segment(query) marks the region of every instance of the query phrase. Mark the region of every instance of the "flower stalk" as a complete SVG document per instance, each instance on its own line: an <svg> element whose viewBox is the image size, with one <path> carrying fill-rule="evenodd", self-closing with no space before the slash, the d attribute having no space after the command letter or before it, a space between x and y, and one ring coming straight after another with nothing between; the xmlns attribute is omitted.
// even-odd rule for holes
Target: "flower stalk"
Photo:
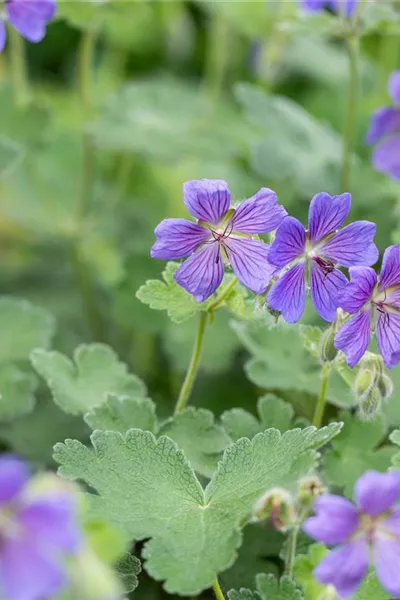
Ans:
<svg viewBox="0 0 400 600"><path fill-rule="evenodd" d="M24 106L30 101L30 90L24 50L24 41L17 31L13 27L9 27L10 52L11 72L14 90L14 96L17 105Z"/></svg>
<svg viewBox="0 0 400 600"><path fill-rule="evenodd" d="M315 410L312 425L316 427L320 427L322 423L324 414L326 399L326 394L328 385L329 375L329 371L325 367L322 372L322 376L321 387L319 398Z"/></svg>
<svg viewBox="0 0 400 600"><path fill-rule="evenodd" d="M287 540L287 548L285 570L285 574L292 578L293 575L293 571L296 554L297 543L300 526L297 524L295 524L289 533Z"/></svg>
<svg viewBox="0 0 400 600"><path fill-rule="evenodd" d="M352 35L346 39L346 47L348 56L349 70L349 87L347 108L347 112L343 137L343 152L340 181L341 192L349 191L350 181L350 172L355 136L357 121L357 116L359 93L359 39L357 35Z"/></svg>
<svg viewBox="0 0 400 600"><path fill-rule="evenodd" d="M225 598L218 581L218 579L216 579L213 585L213 589L215 596L217 600L225 600Z"/></svg>

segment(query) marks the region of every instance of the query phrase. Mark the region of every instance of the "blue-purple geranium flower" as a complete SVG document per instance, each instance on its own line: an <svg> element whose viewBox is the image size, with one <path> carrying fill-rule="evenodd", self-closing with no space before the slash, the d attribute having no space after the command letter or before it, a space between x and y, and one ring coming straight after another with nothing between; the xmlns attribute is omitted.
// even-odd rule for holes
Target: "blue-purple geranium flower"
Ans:
<svg viewBox="0 0 400 600"><path fill-rule="evenodd" d="M334 320L338 304L339 291L348 283L346 277L337 267L349 267L353 265L372 265L378 260L378 250L373 241L377 225L367 221L356 221L339 230L349 213L351 204L351 197L348 193L332 197L326 193L319 193L311 200L307 231L297 219L287 216L279 226L268 256L270 263L283 270L281 276L269 292L267 299L270 307L281 312L284 319L289 322L295 322L299 320L305 308L306 294L306 279L309 280L311 298L319 315L325 320L330 321Z"/></svg>
<svg viewBox="0 0 400 600"><path fill-rule="evenodd" d="M374 565L380 582L390 595L396 598L400 598L400 507L398 503L400 496L400 471L393 471L385 474L374 471L368 471L361 476L355 486L356 505L342 497L328 494L317 499L315 503L316 515L306 520L303 524L304 531L313 538L328 545L339 546L324 557L314 571L314 575L318 582L325 585L333 585L342 599L353 595L367 573L370 564Z"/></svg>
<svg viewBox="0 0 400 600"><path fill-rule="evenodd" d="M278 204L276 195L271 189L263 188L252 197L244 201L235 209L230 209L231 199L227 184L224 180L204 180L187 181L183 187L184 203L189 212L197 219L196 223L183 219L165 219L155 229L157 240L151 250L151 257L167 260L175 260L190 256L178 269L174 275L175 280L199 302L203 302L216 291L222 280L224 272L224 262L229 263L240 282L254 292L263 293L276 269L268 263L268 245L252 236L273 231L287 214L284 208Z"/></svg>
<svg viewBox="0 0 400 600"><path fill-rule="evenodd" d="M56 10L56 4L55 0L4 0L5 16L8 22L25 38L29 41L36 43L42 40L45 36L47 23L53 18ZM4 22L0 17L0 53L3 49L6 41L6 31Z"/></svg>
<svg viewBox="0 0 400 600"><path fill-rule="evenodd" d="M377 170L385 173L396 179L400 179L400 71L396 71L391 74L388 87L390 95L395 106L389 106L378 109L372 116L369 129L366 140L367 144L377 144L372 157L372 161L374 166Z"/></svg>
<svg viewBox="0 0 400 600"><path fill-rule="evenodd" d="M367 349L371 336L371 331L375 330L380 351L386 365L391 368L398 364L400 360L400 245L395 245L385 249L379 281L374 270L368 267L356 267L350 268L351 281L341 292L339 298L339 306L353 316L344 324L335 337L335 346L345 353L347 362L350 367L354 367L362 357Z"/></svg>
<svg viewBox="0 0 400 600"><path fill-rule="evenodd" d="M5 600L41 600L57 595L66 583L65 572L62 561L64 556L76 551L80 542L80 537L76 517L76 505L72 493L58 486L45 487L41 490L30 487L28 466L16 457L11 455L6 455L0 458L0 583L1 597Z"/></svg>
<svg viewBox="0 0 400 600"><path fill-rule="evenodd" d="M351 17L356 9L359 0L300 0L301 5L307 10L311 12L319 12L325 8L329 8L337 13L341 12L347 17Z"/></svg>

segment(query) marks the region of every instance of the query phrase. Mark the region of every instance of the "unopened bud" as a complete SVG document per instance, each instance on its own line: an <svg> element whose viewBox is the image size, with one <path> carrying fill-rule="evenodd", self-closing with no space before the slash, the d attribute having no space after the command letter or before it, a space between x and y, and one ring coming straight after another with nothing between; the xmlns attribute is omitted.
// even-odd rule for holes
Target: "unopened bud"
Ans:
<svg viewBox="0 0 400 600"><path fill-rule="evenodd" d="M81 600L118 600L122 599L123 589L115 573L110 566L100 560L90 547L86 546L80 553L71 559L69 571L69 589L72 597Z"/></svg>
<svg viewBox="0 0 400 600"><path fill-rule="evenodd" d="M384 374L382 374L379 378L377 384L383 401L387 400L392 396L393 390L393 383L391 379L388 375Z"/></svg>
<svg viewBox="0 0 400 600"><path fill-rule="evenodd" d="M326 493L326 489L319 477L315 476L310 476L302 479L299 483L298 501L304 506L312 506L316 498Z"/></svg>
<svg viewBox="0 0 400 600"><path fill-rule="evenodd" d="M338 351L335 346L334 343L335 334L332 328L328 328L321 336L319 352L321 360L324 362L329 362L333 361L336 357L338 353Z"/></svg>
<svg viewBox="0 0 400 600"><path fill-rule="evenodd" d="M260 497L254 506L253 513L253 520L256 521L270 519L277 530L282 531L286 531L291 525L295 517L294 501L290 493L282 488L273 488Z"/></svg>
<svg viewBox="0 0 400 600"><path fill-rule="evenodd" d="M354 386L354 392L356 399L358 403L362 402L364 398L368 397L371 393L375 386L376 382L376 371L366 368L361 368L358 373L355 379Z"/></svg>
<svg viewBox="0 0 400 600"><path fill-rule="evenodd" d="M359 401L358 408L360 416L361 417L367 420L372 419L380 410L382 403L382 396L377 386L373 388L370 393L366 395Z"/></svg>
<svg viewBox="0 0 400 600"><path fill-rule="evenodd" d="M324 590L318 597L318 600L339 600L339 597L336 590L333 585L328 585Z"/></svg>

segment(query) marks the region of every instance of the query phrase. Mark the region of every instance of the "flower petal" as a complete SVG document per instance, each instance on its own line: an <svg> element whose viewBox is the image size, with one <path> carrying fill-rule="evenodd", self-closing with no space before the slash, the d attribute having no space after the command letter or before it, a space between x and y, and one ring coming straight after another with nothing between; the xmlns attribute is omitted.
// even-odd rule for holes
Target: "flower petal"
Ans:
<svg viewBox="0 0 400 600"><path fill-rule="evenodd" d="M391 73L391 75L389 79L388 88L390 96L395 104L400 105L400 69Z"/></svg>
<svg viewBox="0 0 400 600"><path fill-rule="evenodd" d="M80 540L79 529L77 519L76 502L71 494L64 493L64 494L59 493L40 497L31 502L19 512L18 517L20 524L24 526L25 530L29 536L30 541L41 546L49 551L60 550L67 552L73 552L78 547Z"/></svg>
<svg viewBox="0 0 400 600"><path fill-rule="evenodd" d="M314 508L317 514L305 520L303 524L303 529L307 535L327 545L334 545L344 543L357 529L359 525L359 516L355 507L349 500L335 495L326 494L317 499L315 503Z"/></svg>
<svg viewBox="0 0 400 600"><path fill-rule="evenodd" d="M392 539L378 535L375 540L374 547L374 559L377 575L378 578L384 589L392 596L396 598L400 597L400 539Z"/></svg>
<svg viewBox="0 0 400 600"><path fill-rule="evenodd" d="M372 157L372 161L374 168L381 172L385 173L396 179L400 179L400 134L396 134L384 140L376 147Z"/></svg>
<svg viewBox="0 0 400 600"><path fill-rule="evenodd" d="M6 599L19 600L36 600L56 596L66 582L62 567L46 557L42 556L29 540L10 537L3 542L0 560L0 579L2 583L2 591Z"/></svg>
<svg viewBox="0 0 400 600"><path fill-rule="evenodd" d="M339 293L348 282L344 274L337 269L327 273L325 273L323 269L316 261L312 260L310 267L310 291L312 300L319 315L324 319L330 322L334 320L338 306L338 301Z"/></svg>
<svg viewBox="0 0 400 600"><path fill-rule="evenodd" d="M347 217L351 206L351 195L347 193L332 197L327 193L322 192L315 195L310 203L308 224L309 234L311 243L315 244L323 238L337 230L343 224Z"/></svg>
<svg viewBox="0 0 400 600"><path fill-rule="evenodd" d="M284 218L277 231L269 252L268 259L270 263L278 267L284 267L293 260L303 254L305 250L306 240L306 235L304 227L297 219L291 216Z"/></svg>
<svg viewBox="0 0 400 600"><path fill-rule="evenodd" d="M219 245L216 241L205 245L189 257L178 269L174 275L174 279L200 303L204 301L215 292L222 280L224 271L224 267Z"/></svg>
<svg viewBox="0 0 400 600"><path fill-rule="evenodd" d="M166 260L175 260L187 256L196 250L196 248L206 241L211 238L211 232L206 228L185 219L179 219L165 219L156 227L155 232L157 239L150 252L151 257Z"/></svg>
<svg viewBox="0 0 400 600"><path fill-rule="evenodd" d="M261 234L270 232L276 229L287 214L287 211L282 206L278 204L276 193L267 188L261 188L255 195L239 205L234 214L231 220L232 231L249 234Z"/></svg>
<svg viewBox="0 0 400 600"><path fill-rule="evenodd" d="M387 533L392 534L396 536L400 539L400 508L391 511L386 519L380 522L380 530Z"/></svg>
<svg viewBox="0 0 400 600"><path fill-rule="evenodd" d="M371 299L372 293L377 282L377 276L374 270L369 267L350 267L349 272L351 280L339 293L339 305L342 309L351 314L355 314Z"/></svg>
<svg viewBox="0 0 400 600"><path fill-rule="evenodd" d="M344 267L359 266L370 266L376 263L379 256L379 252L373 241L374 236L376 232L376 224L368 221L357 221L345 227L336 233L321 246L318 253Z"/></svg>
<svg viewBox="0 0 400 600"><path fill-rule="evenodd" d="M4 4L6 12L9 21L22 36L31 42L35 43L40 41L45 37L47 23L53 18L56 10L56 4L55 0L10 0Z"/></svg>
<svg viewBox="0 0 400 600"><path fill-rule="evenodd" d="M2 52L5 46L6 42L6 30L5 25L3 19L2 20L0 16L0 52Z"/></svg>
<svg viewBox="0 0 400 600"><path fill-rule="evenodd" d="M379 349L384 361L388 368L392 368L398 364L400 360L400 314L390 311L391 312L385 310L384 312L377 311L376 333Z"/></svg>
<svg viewBox="0 0 400 600"><path fill-rule="evenodd" d="M371 117L369 128L366 138L366 144L376 144L381 138L396 132L400 126L400 110L393 107L384 107L375 111Z"/></svg>
<svg viewBox="0 0 400 600"><path fill-rule="evenodd" d="M335 337L335 347L345 353L347 364L352 368L361 360L367 349L370 341L371 333L371 310L365 310L358 315L352 318L344 324Z"/></svg>
<svg viewBox="0 0 400 600"><path fill-rule="evenodd" d="M385 250L383 257L379 282L379 290L381 291L396 285L400 285L400 245L392 245Z"/></svg>
<svg viewBox="0 0 400 600"><path fill-rule="evenodd" d="M324 7L325 4L325 0L300 0L300 3L303 8L308 11L313 12L321 11Z"/></svg>
<svg viewBox="0 0 400 600"><path fill-rule="evenodd" d="M20 494L29 478L30 473L27 464L17 457L13 455L3 455L0 460L0 504L11 501Z"/></svg>
<svg viewBox="0 0 400 600"><path fill-rule="evenodd" d="M200 180L194 180L188 181L183 184L183 189L184 203L189 212L198 219L214 224L218 224L229 209L230 205L230 194L227 183L223 180L213 180L204 179Z"/></svg>
<svg viewBox="0 0 400 600"><path fill-rule="evenodd" d="M267 300L271 308L280 311L284 319L288 322L295 322L300 319L304 311L306 298L305 277L305 261L300 261L299 263L290 268L287 272L282 275L274 285L267 296Z"/></svg>
<svg viewBox="0 0 400 600"><path fill-rule="evenodd" d="M358 480L355 486L355 498L358 505L362 511L372 517L375 517L391 509L400 496L400 471L391 471L384 473L371 470L365 472Z"/></svg>
<svg viewBox="0 0 400 600"><path fill-rule="evenodd" d="M248 238L239 238L231 236L225 241L225 245L230 263L235 274L241 283L257 294L264 292L272 277L276 272L278 268L268 262L268 257L269 245L257 240L252 240Z"/></svg>
<svg viewBox="0 0 400 600"><path fill-rule="evenodd" d="M314 576L319 583L326 585L330 584L334 586L340 597L345 598L351 596L355 592L365 576L368 569L368 547L364 538L357 538L351 542L331 552L325 556L314 571Z"/></svg>

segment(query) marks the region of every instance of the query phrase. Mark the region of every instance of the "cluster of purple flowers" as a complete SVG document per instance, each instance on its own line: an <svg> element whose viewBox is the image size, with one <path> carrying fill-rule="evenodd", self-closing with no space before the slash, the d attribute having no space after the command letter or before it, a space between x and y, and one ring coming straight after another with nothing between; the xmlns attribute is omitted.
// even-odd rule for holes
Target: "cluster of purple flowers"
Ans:
<svg viewBox="0 0 400 600"><path fill-rule="evenodd" d="M358 480L355 487L356 506L348 500L339 496L327 494L317 499L315 503L316 515L303 522L303 530L311 537L327 545L339 547L326 555L313 572L317 581L324 585L332 585L343 599L354 594L367 573L370 564L374 565L380 582L390 595L396 598L400 598L400 471L381 473L374 471L367 471Z"/></svg>
<svg viewBox="0 0 400 600"><path fill-rule="evenodd" d="M29 41L36 43L42 40L45 36L47 23L52 20L56 11L56 4L55 0L4 0L5 15L8 22L25 38ZM0 17L0 53L3 49L6 42L6 31L4 22Z"/></svg>
<svg viewBox="0 0 400 600"><path fill-rule="evenodd" d="M332 197L326 193L319 193L311 200L307 229L280 206L275 193L265 187L235 208L231 208L231 197L226 182L219 180L186 181L183 188L185 205L198 222L183 219L166 219L159 224L155 231L157 239L151 250L151 257L167 260L187 258L174 273L175 281L202 303L214 293L222 281L225 263L230 264L239 281L255 293L265 294L270 308L280 313L287 322L297 322L301 317L305 307L307 285L317 313L328 322L336 321L338 307L348 314L335 338L336 347L343 351L350 366L355 367L367 349L372 331L376 330L379 347L386 365L390 368L400 362L400 246L392 246L385 251L380 279L370 267L378 260L379 252L373 241L377 225L367 221L356 221L342 228L351 208L351 195L346 193ZM271 246L260 240L258 236L277 230ZM351 282L338 267L349 268Z"/></svg>
<svg viewBox="0 0 400 600"><path fill-rule="evenodd" d="M66 583L66 570L63 562L65 557L77 551L81 543L76 511L76 503L72 493L60 482L55 486L44 485L38 489L32 487L28 468L26 464L13 455L3 455L0 459L0 595L5 600L40 600L58 595Z"/></svg>

